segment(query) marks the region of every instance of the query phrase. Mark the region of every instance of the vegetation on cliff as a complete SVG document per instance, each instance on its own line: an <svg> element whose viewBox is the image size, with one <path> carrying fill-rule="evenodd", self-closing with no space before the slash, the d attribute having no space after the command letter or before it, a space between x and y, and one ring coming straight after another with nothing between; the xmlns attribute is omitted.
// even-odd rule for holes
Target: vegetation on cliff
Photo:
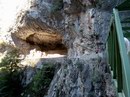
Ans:
<svg viewBox="0 0 130 97"><path fill-rule="evenodd" d="M24 93L23 94L24 97L28 97L26 96L29 95L32 97L42 97L47 94L48 89L51 82L53 78L55 71L55 66L52 64L43 64L43 66L41 70L37 71L37 72L33 78L32 82L28 85L27 86L25 89Z"/></svg>
<svg viewBox="0 0 130 97"><path fill-rule="evenodd" d="M4 58L2 60L0 64L0 97L19 97L21 93L23 88L21 83L22 73L21 69L18 65L19 61L18 56L19 55L15 49L14 51L8 52Z"/></svg>

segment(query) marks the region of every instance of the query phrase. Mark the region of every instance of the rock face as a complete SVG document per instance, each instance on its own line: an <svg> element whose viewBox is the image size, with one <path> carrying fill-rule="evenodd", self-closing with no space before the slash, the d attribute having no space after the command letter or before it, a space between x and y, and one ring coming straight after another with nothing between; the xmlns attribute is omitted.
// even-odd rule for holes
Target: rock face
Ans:
<svg viewBox="0 0 130 97"><path fill-rule="evenodd" d="M106 44L109 30L110 26L110 21L112 12L112 8L120 1L112 0L21 0L13 0L18 2L16 6L15 6L13 11L16 10L13 16L13 20L9 20L12 22L5 29L0 25L1 31L11 33L13 41L18 48L24 53L28 53L30 50L35 48L42 51L57 50L62 50L67 52L67 58L65 63L61 67L55 75L52 81L46 97L116 97L115 87L113 85L112 79L109 68L107 63L106 54ZM1 24L5 22L1 21ZM2 16L1 20L3 20Z"/></svg>

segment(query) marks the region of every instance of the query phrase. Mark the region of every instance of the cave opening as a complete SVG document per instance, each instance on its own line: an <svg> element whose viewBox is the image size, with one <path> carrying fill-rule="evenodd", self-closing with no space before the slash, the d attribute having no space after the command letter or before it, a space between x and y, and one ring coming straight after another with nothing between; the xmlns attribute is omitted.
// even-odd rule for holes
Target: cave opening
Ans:
<svg viewBox="0 0 130 97"><path fill-rule="evenodd" d="M42 32L26 33L22 33L18 32L20 33L12 33L11 36L14 42L14 43L19 50L20 50L21 54L26 55L24 56L29 55L38 56L39 54L40 56L40 52L41 53L46 56L52 57L56 56L55 57L59 56L58 57L66 56L68 52L68 48L67 47L63 42L63 36L62 36L58 33L54 32L56 33ZM38 55L34 54L36 55L33 54L36 53L38 54ZM42 54L41 56L43 57Z"/></svg>
<svg viewBox="0 0 130 97"><path fill-rule="evenodd" d="M45 34L36 34L30 35L30 36L26 38L26 42L28 43L33 47L38 47L41 52L45 52L47 54L45 55L52 56L53 57L57 55L58 56L60 57L60 54L62 56L66 56L68 51L67 52L67 47L62 43L62 39L64 39L58 34L51 34L45 33L47 34L43 33Z"/></svg>
<svg viewBox="0 0 130 97"><path fill-rule="evenodd" d="M41 49L37 49L43 52L45 52L49 54L58 53L58 54L62 54L66 55L67 53L67 49L64 44L60 43L44 43L38 44L31 41L25 41L28 43L33 47L37 46Z"/></svg>

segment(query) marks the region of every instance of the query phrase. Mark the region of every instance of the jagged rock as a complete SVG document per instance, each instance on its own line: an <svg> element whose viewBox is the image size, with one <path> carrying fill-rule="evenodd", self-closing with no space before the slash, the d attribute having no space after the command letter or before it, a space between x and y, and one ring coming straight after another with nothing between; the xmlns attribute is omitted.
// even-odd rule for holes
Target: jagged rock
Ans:
<svg viewBox="0 0 130 97"><path fill-rule="evenodd" d="M55 74L54 78L51 83L49 88L47 97L116 97L115 87L113 85L112 78L108 66L106 59L106 53L105 55L106 45L107 39L110 26L110 20L112 13L112 8L116 5L123 0L13 0L10 5L9 0L0 1L0 2L4 8L3 10L7 7L3 6L7 4L14 9L6 9L6 11L1 11L9 15L5 17L0 17L1 22L0 23L0 31L11 33L13 41L17 47L21 49L21 52L25 53L29 53L30 50L35 48L38 50L45 51L62 50L67 52L67 59L63 65L59 69ZM13 12L10 18L7 18L11 15L7 12ZM11 6L12 3L16 4Z"/></svg>

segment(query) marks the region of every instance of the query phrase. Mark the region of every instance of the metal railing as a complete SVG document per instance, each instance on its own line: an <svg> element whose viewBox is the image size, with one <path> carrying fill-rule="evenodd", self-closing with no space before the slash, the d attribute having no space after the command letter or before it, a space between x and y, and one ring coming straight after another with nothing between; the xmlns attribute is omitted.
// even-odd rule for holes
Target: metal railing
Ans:
<svg viewBox="0 0 130 97"><path fill-rule="evenodd" d="M120 19L119 16L118 10L117 9L113 9L113 12L114 16L110 31L107 46L108 44L108 55L109 63L111 67L113 78L117 89L118 95L118 97L130 97L130 63L128 55L126 51L126 49L125 45L123 32Z"/></svg>

